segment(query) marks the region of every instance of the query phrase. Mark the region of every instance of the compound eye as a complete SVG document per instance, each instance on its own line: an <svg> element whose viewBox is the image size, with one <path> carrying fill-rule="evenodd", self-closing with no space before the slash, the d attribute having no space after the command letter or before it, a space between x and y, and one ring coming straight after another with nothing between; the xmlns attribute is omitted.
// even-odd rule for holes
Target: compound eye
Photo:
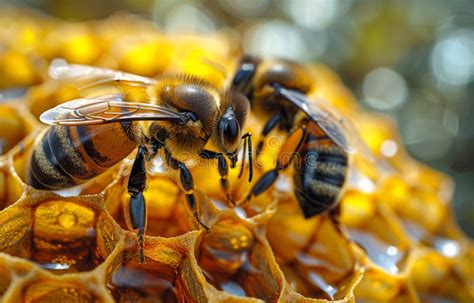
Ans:
<svg viewBox="0 0 474 303"><path fill-rule="evenodd" d="M235 144L238 140L239 135L240 131L240 127L235 119L222 119L220 123L220 129L221 131L223 144L226 146L230 146Z"/></svg>

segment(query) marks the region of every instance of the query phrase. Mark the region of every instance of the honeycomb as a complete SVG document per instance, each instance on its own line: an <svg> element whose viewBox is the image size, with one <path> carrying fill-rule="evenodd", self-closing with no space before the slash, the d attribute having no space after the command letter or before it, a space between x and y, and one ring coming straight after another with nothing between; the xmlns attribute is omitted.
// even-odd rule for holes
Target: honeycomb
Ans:
<svg viewBox="0 0 474 303"><path fill-rule="evenodd" d="M474 302L474 245L456 225L450 205L454 187L450 178L411 159L405 150L393 122L384 116L363 111L336 74L321 64L309 64L316 84L310 95L323 97L342 113L348 115L375 156L374 163L355 153L341 202L341 223L338 227L326 214L304 220L292 191L291 171L284 173L272 189L242 207L230 208L220 190L217 169L193 167L201 218L211 229L209 233L200 230L193 220L182 193L166 171L153 168L145 196L148 203L148 218L143 263L139 262L136 235L128 230L124 211L127 207L126 179L132 163L132 157L81 187L55 192L34 190L24 182L27 160L36 138L45 127L36 119L43 111L64 101L79 97L75 90L48 79L46 69L51 58L62 57L71 62L109 67L147 76L181 72L203 77L217 86L225 86L240 55L240 49L235 37L222 32L206 35L164 34L147 22L131 16L117 15L105 20L82 23L67 23L28 11L4 7L0 11L0 86L3 98L0 108L0 297L3 302L355 302ZM283 138L266 142L268 150L259 169L255 171L256 179L273 164ZM237 170L231 170L232 194L238 199L247 193L251 185L237 178ZM251 115L248 128L257 136L263 123Z"/></svg>

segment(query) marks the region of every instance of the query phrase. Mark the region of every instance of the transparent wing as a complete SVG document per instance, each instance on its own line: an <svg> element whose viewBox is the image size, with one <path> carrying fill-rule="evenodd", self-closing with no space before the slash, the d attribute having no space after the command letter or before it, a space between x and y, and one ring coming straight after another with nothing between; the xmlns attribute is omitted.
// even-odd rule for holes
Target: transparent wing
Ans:
<svg viewBox="0 0 474 303"><path fill-rule="evenodd" d="M330 108L330 106L324 99L310 100L305 94L292 90L286 89L282 87L276 87L277 92L287 100L293 104L299 109L305 113L309 119L317 123L321 128L333 141L347 152L352 153L359 152L369 159L373 159L373 156L370 150L360 136L355 127L349 120L344 118L339 114Z"/></svg>
<svg viewBox="0 0 474 303"><path fill-rule="evenodd" d="M146 87L155 83L155 80L150 78L140 76L115 70L84 65L74 64L69 64L63 59L54 59L49 68L50 77L67 83L81 90L84 90L95 86L108 84L123 85L142 87Z"/></svg>
<svg viewBox="0 0 474 303"><path fill-rule="evenodd" d="M88 125L127 121L150 120L158 120L169 121L179 123L183 120L183 116L179 112L163 107L146 103L139 103L123 102L122 95L107 95L94 98L90 98L78 99L63 103L45 112L40 116L40 120L44 123L52 125Z"/></svg>

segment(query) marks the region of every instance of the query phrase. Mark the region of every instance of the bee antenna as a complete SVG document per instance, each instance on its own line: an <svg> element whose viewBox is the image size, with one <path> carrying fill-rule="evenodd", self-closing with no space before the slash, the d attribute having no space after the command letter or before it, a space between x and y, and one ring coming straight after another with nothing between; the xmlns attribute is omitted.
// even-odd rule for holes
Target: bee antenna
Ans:
<svg viewBox="0 0 474 303"><path fill-rule="evenodd" d="M244 169L246 156L245 155L246 151L245 151L247 147L247 141L245 135L241 137L244 141L244 146L242 150L243 151L242 156L241 168L239 173L238 178L240 179L243 173Z"/></svg>
<svg viewBox="0 0 474 303"><path fill-rule="evenodd" d="M252 152L252 148L251 133L247 133L241 137L244 141L243 156L241 168L238 178L242 176L245 164L246 155L246 149L248 149L247 151L249 162L249 176L248 181L251 182L253 177L253 165Z"/></svg>
<svg viewBox="0 0 474 303"><path fill-rule="evenodd" d="M248 146L248 150L249 168L249 177L248 181L251 182L253 177L253 160L252 153L253 149L252 146L252 142L251 137L252 137L251 133L247 133Z"/></svg>

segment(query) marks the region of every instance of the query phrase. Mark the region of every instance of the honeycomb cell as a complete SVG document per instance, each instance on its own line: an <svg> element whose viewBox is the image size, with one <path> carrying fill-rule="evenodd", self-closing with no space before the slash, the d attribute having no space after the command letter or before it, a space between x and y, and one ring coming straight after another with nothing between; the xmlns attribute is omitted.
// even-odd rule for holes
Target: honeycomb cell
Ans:
<svg viewBox="0 0 474 303"><path fill-rule="evenodd" d="M147 234L154 236L172 237L184 234L197 228L192 215L186 208L187 203L181 191L174 181L169 178L159 177L155 177L150 181L150 185L144 196L147 200L148 209Z"/></svg>
<svg viewBox="0 0 474 303"><path fill-rule="evenodd" d="M386 273L386 272L372 268L369 268L364 274L364 275L360 282L355 289L355 297L363 302L418 302L418 297L411 283L402 276L394 276Z"/></svg>
<svg viewBox="0 0 474 303"><path fill-rule="evenodd" d="M454 257L461 253L463 249L462 240L463 236L456 225L453 221L453 215L445 202L441 200L437 192L429 189L424 186L411 185L405 180L398 175L394 175L386 180L381 188L380 195L383 199L382 201L388 205L394 210L404 229L411 239L422 245L438 250L442 254L448 257Z"/></svg>
<svg viewBox="0 0 474 303"><path fill-rule="evenodd" d="M445 301L468 302L472 302L473 297L472 286L467 283L469 279L466 280L453 264L453 259L446 258L437 254L433 251L425 251L415 261L411 270L411 276L414 282L415 287L420 296L421 300L426 301ZM471 268L471 283L472 281L472 266Z"/></svg>
<svg viewBox="0 0 474 303"><path fill-rule="evenodd" d="M357 270L358 262L351 248L351 243L328 216L324 215L307 220L302 216L296 201L291 198L279 199L278 210L268 223L267 236L277 260L285 275L286 279L295 291L307 297L326 299L343 299L349 295L353 285L357 281L360 274Z"/></svg>
<svg viewBox="0 0 474 303"><path fill-rule="evenodd" d="M410 221L419 226L425 229L429 232L434 232L440 225L444 224L447 213L446 204L437 197L436 193L414 187L410 187L404 198L405 200L403 204L399 203L394 207L398 215L408 221ZM387 190L388 196L394 191ZM409 203L405 203L408 198Z"/></svg>
<svg viewBox="0 0 474 303"><path fill-rule="evenodd" d="M47 201L37 206L34 213L32 229L33 231L33 240L32 259L46 269L59 273L90 271L104 261L110 251L98 249L100 246L104 245L113 240L103 236L103 228L100 233L96 228L96 216L94 211L82 205L66 201ZM98 227L104 227L102 223Z"/></svg>
<svg viewBox="0 0 474 303"><path fill-rule="evenodd" d="M393 216L392 218L389 212L380 205L376 199L369 194L365 194L357 191L350 191L345 194L341 202L341 207L342 211L341 222L347 225L348 232L351 239L359 245L373 262L391 274L397 274L402 272L406 267L406 262L410 252L410 244L407 238L404 236L402 228ZM351 209L365 209L364 220L357 220L351 219ZM376 207L368 206L375 202Z"/></svg>
<svg viewBox="0 0 474 303"><path fill-rule="evenodd" d="M241 221L235 218L230 218L226 219L222 219L212 226L210 233L204 235L199 247L196 251L198 262L204 273L208 281L218 289L237 296L243 296L259 298L267 302L274 301L278 296L280 287L279 283L275 278L275 270L269 262L268 257L271 253L266 243L262 243L254 235L251 229Z"/></svg>
<svg viewBox="0 0 474 303"><path fill-rule="evenodd" d="M135 234L128 233L126 249L113 261L111 266L107 271L107 286L117 302L181 302L187 298L195 297L197 299L204 299L204 292L198 290L200 287L196 285L198 278L195 277L195 269L189 263L188 247L182 244L195 241L196 234L189 234L176 238L164 239L166 238L155 238L147 237L144 253L145 259L143 263L139 262L136 250ZM189 286L189 281L193 284Z"/></svg>
<svg viewBox="0 0 474 303"><path fill-rule="evenodd" d="M119 239L115 225L103 214L86 206L80 202L54 199L39 203L36 207L32 207L24 203L16 204L2 213L2 217L6 220L2 227L1 233L5 240L0 250L2 252L34 261L42 267L56 274L90 271L102 263L112 251Z"/></svg>
<svg viewBox="0 0 474 303"><path fill-rule="evenodd" d="M149 264L148 261L146 266L138 264L122 266L115 271L108 286L115 298L119 302L134 302L142 300L149 300L158 299L164 302L178 302L178 295L175 286L175 282L178 270L165 264Z"/></svg>

